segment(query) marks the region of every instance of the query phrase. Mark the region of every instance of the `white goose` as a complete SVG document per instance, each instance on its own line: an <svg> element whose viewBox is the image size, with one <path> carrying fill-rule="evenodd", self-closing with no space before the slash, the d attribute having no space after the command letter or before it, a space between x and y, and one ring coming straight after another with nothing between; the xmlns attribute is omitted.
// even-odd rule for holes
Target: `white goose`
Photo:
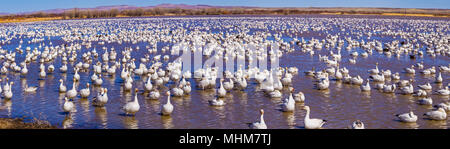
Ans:
<svg viewBox="0 0 450 149"><path fill-rule="evenodd" d="M353 122L351 128L354 129L365 129L364 124L362 121L358 120L357 120Z"/></svg>
<svg viewBox="0 0 450 149"><path fill-rule="evenodd" d="M429 83L422 85L418 85L419 88L425 90L432 90L432 85L431 87L430 83Z"/></svg>
<svg viewBox="0 0 450 149"><path fill-rule="evenodd" d="M306 114L304 120L305 128L308 129L318 129L322 127L327 121L322 119L310 119L310 110L309 106L304 106L304 108L302 109L306 110Z"/></svg>
<svg viewBox="0 0 450 149"><path fill-rule="evenodd" d="M67 87L64 85L63 80L64 79L60 79L59 82L60 82L59 91L59 92L63 93L67 91Z"/></svg>
<svg viewBox="0 0 450 149"><path fill-rule="evenodd" d="M209 103L209 105L214 106L221 106L225 105L224 101L218 98L214 98L214 99L208 101Z"/></svg>
<svg viewBox="0 0 450 149"><path fill-rule="evenodd" d="M149 93L149 98L153 100L159 99L160 95L159 91L155 88Z"/></svg>
<svg viewBox="0 0 450 149"><path fill-rule="evenodd" d="M305 97L303 92L300 91L296 94L294 94L294 100L297 102L305 102Z"/></svg>
<svg viewBox="0 0 450 149"><path fill-rule="evenodd" d="M148 78L148 79L144 86L145 91L151 91L153 87L153 86L151 82L151 76L149 73Z"/></svg>
<svg viewBox="0 0 450 149"><path fill-rule="evenodd" d="M29 87L27 83L24 89L23 88L24 92L36 92L37 88L36 86Z"/></svg>
<svg viewBox="0 0 450 149"><path fill-rule="evenodd" d="M267 129L267 126L266 125L263 116L264 118L264 111L262 108L260 111L260 120L259 122L249 123L248 124L249 128L252 129Z"/></svg>
<svg viewBox="0 0 450 149"><path fill-rule="evenodd" d="M220 82L220 87L217 92L218 97L222 97L221 98L226 96L227 91L225 89L223 85L223 80L225 79L221 79Z"/></svg>
<svg viewBox="0 0 450 149"><path fill-rule="evenodd" d="M178 87L176 87L171 89L173 96L178 97L180 97L184 95L184 92L182 88L184 87L180 84L179 83Z"/></svg>
<svg viewBox="0 0 450 149"><path fill-rule="evenodd" d="M361 85L361 91L370 91L371 89L369 82L369 79L367 79L367 81L366 85Z"/></svg>
<svg viewBox="0 0 450 149"><path fill-rule="evenodd" d="M94 96L93 103L96 106L104 106L104 104L106 104L108 100L107 89L108 88L101 88L101 92L95 97Z"/></svg>
<svg viewBox="0 0 450 149"><path fill-rule="evenodd" d="M426 97L428 98L423 98L419 100L418 101L419 104L422 105L432 105L433 101L432 103L432 98L430 97Z"/></svg>
<svg viewBox="0 0 450 149"><path fill-rule="evenodd" d="M73 112L75 111L75 107L73 102L71 101L66 97L65 96L65 101L63 107L64 112L69 112L67 113Z"/></svg>
<svg viewBox="0 0 450 149"><path fill-rule="evenodd" d="M130 114L135 115L135 113L139 111L140 107L140 104L139 106L137 95L138 90L136 87L135 92L135 97L134 101L130 102L129 102L122 107L122 111L123 109L127 115Z"/></svg>
<svg viewBox="0 0 450 149"><path fill-rule="evenodd" d="M378 74L379 72L378 66L378 62L376 63L376 67L377 68L368 70L369 73L374 74Z"/></svg>
<svg viewBox="0 0 450 149"><path fill-rule="evenodd" d="M446 96L450 95L450 91L448 86L446 86L445 89L441 89L435 92L437 93L437 94L442 96Z"/></svg>
<svg viewBox="0 0 450 149"><path fill-rule="evenodd" d="M5 99L11 99L13 95L11 88L14 83L15 82L11 82L9 86L9 89L4 91L4 93L3 91Z"/></svg>
<svg viewBox="0 0 450 149"><path fill-rule="evenodd" d="M289 98L284 100L284 101L281 105L282 110L281 108L281 110L284 112L291 112L295 110L295 100L293 98L292 91L293 91L292 89L289 97Z"/></svg>
<svg viewBox="0 0 450 149"><path fill-rule="evenodd" d="M403 122L410 123L414 123L416 122L418 118L417 115L414 114L413 111L411 111L408 113L398 114L396 115L402 123Z"/></svg>
<svg viewBox="0 0 450 149"><path fill-rule="evenodd" d="M442 83L443 79L441 75L441 73L440 71L437 77L436 75L435 82L438 83Z"/></svg>
<svg viewBox="0 0 450 149"><path fill-rule="evenodd" d="M162 115L170 115L173 111L174 108L170 101L170 92L168 91L166 92L167 98L167 103L163 105L163 108L162 106L161 111Z"/></svg>
<svg viewBox="0 0 450 149"><path fill-rule="evenodd" d="M442 108L438 108L438 110L434 111L427 112L423 115L426 117L432 120L443 120L447 119L447 115L444 109Z"/></svg>
<svg viewBox="0 0 450 149"><path fill-rule="evenodd" d="M67 95L67 97L71 99L75 97L76 97L77 93L75 79L72 81L74 81L73 84L72 89L68 91L66 95Z"/></svg>
<svg viewBox="0 0 450 149"><path fill-rule="evenodd" d="M90 94L90 87L89 89L90 84L88 82L86 85L86 88L80 90L80 96L83 98L87 98Z"/></svg>

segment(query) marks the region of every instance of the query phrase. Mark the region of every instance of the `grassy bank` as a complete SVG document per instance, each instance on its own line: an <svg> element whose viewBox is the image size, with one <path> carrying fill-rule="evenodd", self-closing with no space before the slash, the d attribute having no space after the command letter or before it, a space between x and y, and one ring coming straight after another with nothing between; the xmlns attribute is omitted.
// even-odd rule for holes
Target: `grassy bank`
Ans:
<svg viewBox="0 0 450 149"><path fill-rule="evenodd" d="M23 119L17 118L13 119L9 118L0 118L0 129L55 129L58 127L54 126L53 126L46 121L38 120L33 120L33 122L27 123L24 122Z"/></svg>

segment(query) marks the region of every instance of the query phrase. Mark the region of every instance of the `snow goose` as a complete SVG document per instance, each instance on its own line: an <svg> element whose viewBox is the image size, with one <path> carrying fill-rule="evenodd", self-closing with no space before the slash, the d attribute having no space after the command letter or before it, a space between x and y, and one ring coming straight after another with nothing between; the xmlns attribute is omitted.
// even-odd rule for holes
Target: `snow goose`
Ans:
<svg viewBox="0 0 450 149"><path fill-rule="evenodd" d="M431 87L430 83L429 83L422 85L418 85L419 88L425 90L432 90L432 85Z"/></svg>
<svg viewBox="0 0 450 149"><path fill-rule="evenodd" d="M437 94L442 96L446 96L450 95L450 91L448 86L446 86L445 89L441 89L435 92L437 93Z"/></svg>
<svg viewBox="0 0 450 149"><path fill-rule="evenodd" d="M425 117L430 119L433 120L443 120L447 119L447 115L444 109L442 108L438 108L438 110L427 112L424 114Z"/></svg>
<svg viewBox="0 0 450 149"><path fill-rule="evenodd" d="M59 81L60 83L59 88L59 92L63 93L67 91L67 89L63 82L63 79L60 79Z"/></svg>
<svg viewBox="0 0 450 149"><path fill-rule="evenodd" d="M440 71L437 77L436 75L435 82L438 83L442 83L443 79L441 75L441 73Z"/></svg>
<svg viewBox="0 0 450 149"><path fill-rule="evenodd" d="M419 100L418 99L418 104L423 105L432 105L432 98L430 97L426 97L428 98L423 98Z"/></svg>
<svg viewBox="0 0 450 149"><path fill-rule="evenodd" d="M151 91L153 87L153 86L151 82L151 76L152 75L148 74L148 77L147 81L144 86L145 91Z"/></svg>
<svg viewBox="0 0 450 149"><path fill-rule="evenodd" d="M90 84L88 82L86 85L86 88L80 90L80 96L83 98L87 98L90 94L90 87L89 89Z"/></svg>
<svg viewBox="0 0 450 149"><path fill-rule="evenodd" d="M93 105L98 106L104 106L104 104L106 104L108 100L107 89L108 88L101 88L101 92L95 97L94 97L93 101Z"/></svg>
<svg viewBox="0 0 450 149"><path fill-rule="evenodd" d="M224 87L225 90L229 91L233 89L234 87L234 83L232 79L229 79L229 82L225 82L223 83Z"/></svg>
<svg viewBox="0 0 450 149"><path fill-rule="evenodd" d="M372 74L378 74L379 72L378 66L378 62L376 63L376 67L377 68L368 70L369 73Z"/></svg>
<svg viewBox="0 0 450 149"><path fill-rule="evenodd" d="M166 92L167 98L167 103L163 105L163 108L162 106L161 111L162 115L170 115L173 111L174 108L170 101L170 92L168 91Z"/></svg>
<svg viewBox="0 0 450 149"><path fill-rule="evenodd" d="M437 105L433 106L436 108L442 108L446 111L449 112L450 110L450 103L448 102L444 103L441 103Z"/></svg>
<svg viewBox="0 0 450 149"><path fill-rule="evenodd" d="M122 110L124 110L126 115L130 114L135 115L135 113L139 111L140 107L139 102L138 104L137 92L138 94L138 90L136 87L135 92L135 97L134 101L129 102L125 104L122 108Z"/></svg>
<svg viewBox="0 0 450 149"><path fill-rule="evenodd" d="M364 124L362 121L358 120L357 120L353 122L351 126L352 129L365 129Z"/></svg>
<svg viewBox="0 0 450 149"><path fill-rule="evenodd" d="M251 123L247 123L250 129L267 129L267 126L266 125L263 116L264 118L264 111L262 108L260 111L260 121L258 122Z"/></svg>
<svg viewBox="0 0 450 149"><path fill-rule="evenodd" d="M68 113L72 112L76 112L75 111L74 103L71 101L66 97L65 96L65 101L63 107L64 112L68 112Z"/></svg>
<svg viewBox="0 0 450 149"><path fill-rule="evenodd" d="M223 84L223 80L225 79L221 79L220 82L220 86L217 92L218 97L223 98L221 97L225 97L227 92L224 87Z"/></svg>
<svg viewBox="0 0 450 149"><path fill-rule="evenodd" d="M367 81L366 85L361 85L361 90L364 91L370 91L371 89L369 82L369 79L367 79Z"/></svg>
<svg viewBox="0 0 450 149"><path fill-rule="evenodd" d="M153 100L159 99L160 95L159 91L155 88L149 93L149 98Z"/></svg>
<svg viewBox="0 0 450 149"><path fill-rule="evenodd" d="M304 108L302 109L306 110L306 114L304 120L305 128L308 129L318 129L322 127L327 121L322 119L310 119L310 107L308 106L304 106Z"/></svg>
<svg viewBox="0 0 450 149"><path fill-rule="evenodd" d="M300 91L296 94L294 94L294 100L297 102L304 102L305 101L305 97L303 92Z"/></svg>
<svg viewBox="0 0 450 149"><path fill-rule="evenodd" d="M183 87L180 83L178 86L178 87L173 88L171 89L173 96L178 97L180 97L184 95L184 92L182 88Z"/></svg>
<svg viewBox="0 0 450 149"><path fill-rule="evenodd" d="M189 94L190 93L192 89L191 90L191 86L190 82L187 82L185 86L184 84L183 90L185 94Z"/></svg>
<svg viewBox="0 0 450 149"><path fill-rule="evenodd" d="M408 112L410 113L397 114L394 116L398 117L401 122L411 123L415 123L416 122L418 118L417 115L414 114L413 111Z"/></svg>
<svg viewBox="0 0 450 149"><path fill-rule="evenodd" d="M293 91L292 89L289 97L290 98L285 99L281 105L281 110L284 112L291 112L295 110L295 100L293 98L292 91Z"/></svg>
<svg viewBox="0 0 450 149"><path fill-rule="evenodd" d="M209 105L214 106L221 106L225 105L224 101L218 98L214 98L214 99L208 101L209 103Z"/></svg>
<svg viewBox="0 0 450 149"><path fill-rule="evenodd" d="M24 90L23 88L24 92L36 92L37 88L36 86L29 87L28 84L26 84Z"/></svg>
<svg viewBox="0 0 450 149"><path fill-rule="evenodd" d="M75 69L75 73L73 77L75 82L79 81L80 79L80 75L78 73L79 69L77 68L73 68Z"/></svg>
<svg viewBox="0 0 450 149"><path fill-rule="evenodd" d="M271 92L270 91L269 96L272 98L281 98L282 97L282 93L278 90L275 90Z"/></svg>
<svg viewBox="0 0 450 149"><path fill-rule="evenodd" d="M11 82L8 89L3 92L4 93L4 97L7 99L11 99L13 95L11 88L14 83L15 82Z"/></svg>
<svg viewBox="0 0 450 149"><path fill-rule="evenodd" d="M73 84L72 89L68 91L66 95L67 95L67 97L71 99L75 97L76 97L77 93L75 79L72 81L74 81Z"/></svg>

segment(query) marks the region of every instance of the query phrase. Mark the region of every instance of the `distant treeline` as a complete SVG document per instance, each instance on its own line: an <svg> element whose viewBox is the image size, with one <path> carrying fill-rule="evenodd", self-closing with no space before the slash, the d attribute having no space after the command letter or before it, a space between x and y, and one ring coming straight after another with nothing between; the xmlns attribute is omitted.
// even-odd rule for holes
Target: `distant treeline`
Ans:
<svg viewBox="0 0 450 149"><path fill-rule="evenodd" d="M70 10L65 11L62 13L47 13L41 12L24 15L9 15L1 16L0 18L6 19L11 18L29 18L52 17L60 17L64 19L93 18L127 17L152 16L177 15L265 15L270 14L283 15L306 14L324 14L328 13L333 14L368 14L381 15L389 13L396 14L423 14L435 16L441 16L450 17L450 9L418 9L386 8L317 8L313 7L307 8L243 8L239 7L221 8L198 8L194 9L172 8L161 8L157 7L155 8L150 8L146 9L142 8L121 10L115 9L106 10L84 9L75 8Z"/></svg>

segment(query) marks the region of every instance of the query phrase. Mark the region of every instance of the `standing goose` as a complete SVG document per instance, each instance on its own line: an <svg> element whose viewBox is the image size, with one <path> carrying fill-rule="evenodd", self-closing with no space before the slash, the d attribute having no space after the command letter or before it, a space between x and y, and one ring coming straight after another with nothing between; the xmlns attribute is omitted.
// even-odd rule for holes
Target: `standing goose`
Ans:
<svg viewBox="0 0 450 149"><path fill-rule="evenodd" d="M76 97L77 93L75 80L74 78L73 83L72 89L67 92L67 97L71 99L75 97Z"/></svg>
<svg viewBox="0 0 450 149"><path fill-rule="evenodd" d="M414 114L413 111L411 111L408 113L398 114L396 115L402 123L403 122L410 123L414 123L416 122L418 117L416 117L418 116Z"/></svg>
<svg viewBox="0 0 450 149"><path fill-rule="evenodd" d="M4 91L4 97L7 99L11 99L13 95L11 88L14 83L15 82L11 82L8 90Z"/></svg>
<svg viewBox="0 0 450 149"><path fill-rule="evenodd" d="M79 81L80 79L80 75L78 73L79 69L77 68L73 68L75 69L75 73L73 77L75 82Z"/></svg>
<svg viewBox="0 0 450 149"><path fill-rule="evenodd" d="M438 83L442 83L443 79L441 75L441 73L440 71L437 77L436 75L435 82Z"/></svg>
<svg viewBox="0 0 450 149"><path fill-rule="evenodd" d="M64 64L64 65L59 68L61 69L59 69L61 73L66 73L68 69L67 64Z"/></svg>
<svg viewBox="0 0 450 149"><path fill-rule="evenodd" d="M248 124L249 128L252 129L267 129L267 127L264 120L264 111L262 108L260 111L260 120L259 122L249 123Z"/></svg>
<svg viewBox="0 0 450 149"><path fill-rule="evenodd" d="M153 89L149 94L149 98L154 100L159 99L160 95L159 91L155 88L153 88Z"/></svg>
<svg viewBox="0 0 450 149"><path fill-rule="evenodd" d="M300 91L296 94L294 94L294 100L297 102L304 102L305 101L305 97L303 92ZM295 89L292 90L295 91Z"/></svg>
<svg viewBox="0 0 450 149"><path fill-rule="evenodd" d="M170 101L170 91L168 91L166 92L167 98L167 103L163 105L162 109L161 111L162 115L170 115L173 111L174 108Z"/></svg>
<svg viewBox="0 0 450 149"><path fill-rule="evenodd" d="M81 97L83 98L87 98L90 94L90 87L89 89L90 84L88 83L87 82L86 87L85 89L81 89L80 92Z"/></svg>
<svg viewBox="0 0 450 149"><path fill-rule="evenodd" d="M138 104L137 92L138 94L138 90L136 87L135 92L135 97L134 101L130 102L129 102L122 107L122 110L124 110L126 115L130 114L135 115L135 113L139 111L140 107L139 102Z"/></svg>
<svg viewBox="0 0 450 149"><path fill-rule="evenodd" d="M60 79L59 82L60 82L59 91L61 93L63 93L67 91L67 89L65 85L63 83L63 79Z"/></svg>
<svg viewBox="0 0 450 149"><path fill-rule="evenodd" d="M151 81L151 76L152 75L148 74L148 79L144 86L145 91L151 91L153 87Z"/></svg>
<svg viewBox="0 0 450 149"><path fill-rule="evenodd" d="M191 86L190 82L187 82L185 86L184 84L183 90L185 94L189 94L190 93L192 89L191 90Z"/></svg>
<svg viewBox="0 0 450 149"><path fill-rule="evenodd" d="M98 97L94 97L93 101L93 105L98 106L104 106L104 104L106 104L108 100L107 92L107 88L101 88L101 92L96 96Z"/></svg>
<svg viewBox="0 0 450 149"><path fill-rule="evenodd" d="M285 112L291 112L295 110L295 100L293 98L293 94L292 96L293 89L291 89L291 92L289 98L284 100L283 104L281 104L282 111Z"/></svg>
<svg viewBox="0 0 450 149"><path fill-rule="evenodd" d="M67 113L74 112L75 108L74 110L74 103L71 101L66 97L65 96L65 101L63 107L64 112L69 112Z"/></svg>
<svg viewBox="0 0 450 149"><path fill-rule="evenodd" d="M309 106L304 106L304 108L302 109L306 110L306 114L304 120L305 128L308 129L318 129L322 127L327 121L322 119L310 119L310 110Z"/></svg>
<svg viewBox="0 0 450 149"><path fill-rule="evenodd" d="M224 87L223 84L223 80L225 79L221 79L220 82L220 87L217 92L218 97L223 98L221 97L225 97L227 92Z"/></svg>

